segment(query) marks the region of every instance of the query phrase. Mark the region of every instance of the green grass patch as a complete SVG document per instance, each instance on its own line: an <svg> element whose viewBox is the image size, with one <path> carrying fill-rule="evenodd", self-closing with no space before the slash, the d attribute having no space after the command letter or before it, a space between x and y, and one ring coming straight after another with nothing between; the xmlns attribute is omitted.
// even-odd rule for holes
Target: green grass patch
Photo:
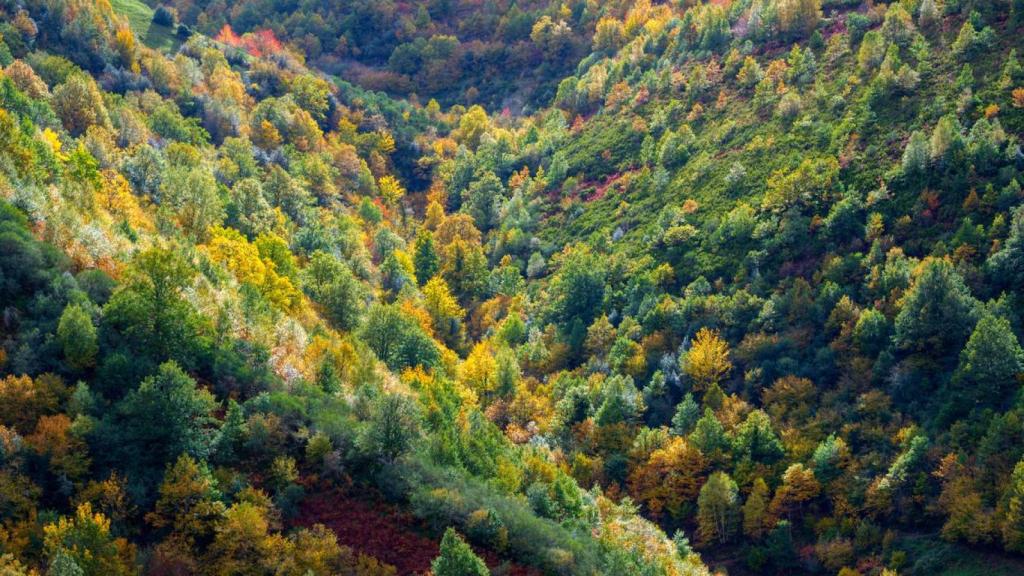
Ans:
<svg viewBox="0 0 1024 576"><path fill-rule="evenodd" d="M154 25L152 21L154 9L140 0L111 0L114 11L128 19L129 25L137 39L149 47L167 52L172 52L178 48L179 42L172 27Z"/></svg>

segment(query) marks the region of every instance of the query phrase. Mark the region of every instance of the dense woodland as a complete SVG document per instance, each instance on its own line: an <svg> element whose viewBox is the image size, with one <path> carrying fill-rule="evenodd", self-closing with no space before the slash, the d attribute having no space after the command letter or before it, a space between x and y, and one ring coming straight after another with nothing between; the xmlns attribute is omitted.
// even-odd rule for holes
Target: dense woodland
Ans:
<svg viewBox="0 0 1024 576"><path fill-rule="evenodd" d="M243 575L585 575L688 576L778 574L855 576L1024 574L1024 80L1023 0L565 0L298 1L294 0L0 0L0 576Z"/></svg>

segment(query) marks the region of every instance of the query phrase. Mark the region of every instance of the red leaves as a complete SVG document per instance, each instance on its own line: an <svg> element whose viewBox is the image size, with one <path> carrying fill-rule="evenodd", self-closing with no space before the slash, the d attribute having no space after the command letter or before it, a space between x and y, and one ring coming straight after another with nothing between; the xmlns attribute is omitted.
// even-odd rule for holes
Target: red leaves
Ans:
<svg viewBox="0 0 1024 576"><path fill-rule="evenodd" d="M429 573L431 561L439 554L439 543L416 531L422 527L422 523L410 514L398 510L387 504L370 502L350 497L338 491L312 495L304 501L295 525L309 527L319 523L334 531L340 544L394 566L399 575L423 575ZM474 546L474 550L491 568L503 562L493 551L480 549ZM513 576L537 576L538 571L520 566L512 565L507 573Z"/></svg>
<svg viewBox="0 0 1024 576"><path fill-rule="evenodd" d="M258 30L238 36L229 24L225 24L215 38L219 42L238 48L245 49L251 56L260 57L278 52L283 49L283 45L272 30L266 29Z"/></svg>

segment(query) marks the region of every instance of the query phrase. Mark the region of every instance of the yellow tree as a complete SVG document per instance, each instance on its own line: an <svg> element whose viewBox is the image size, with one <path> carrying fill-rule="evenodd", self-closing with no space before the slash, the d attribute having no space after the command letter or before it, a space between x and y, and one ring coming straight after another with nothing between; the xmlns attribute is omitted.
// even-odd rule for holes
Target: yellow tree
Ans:
<svg viewBox="0 0 1024 576"><path fill-rule="evenodd" d="M677 519L684 511L685 506L693 503L697 496L702 483L707 462L700 450L680 437L672 437L664 447L653 451L645 462L637 466L629 476L628 481L629 492L636 502L644 506L652 516L660 516L666 512Z"/></svg>
<svg viewBox="0 0 1024 576"><path fill-rule="evenodd" d="M811 34L816 28L822 16L821 5L821 0L781 0L777 6L780 30L785 34L796 36Z"/></svg>
<svg viewBox="0 0 1024 576"><path fill-rule="evenodd" d="M126 576L136 574L135 559L135 550L124 538L113 538L110 532L110 520L100 513L93 511L90 503L84 503L78 506L73 518L62 517L56 522L44 527L44 549L51 563L57 558L68 557L79 569L78 573L88 576Z"/></svg>
<svg viewBox="0 0 1024 576"><path fill-rule="evenodd" d="M812 470L806 468L803 464L797 463L788 467L783 476L783 484L777 491L770 505L770 513L775 519L785 516L789 516L792 512L797 511L807 502L818 496L821 487Z"/></svg>
<svg viewBox="0 0 1024 576"><path fill-rule="evenodd" d="M431 318L432 325L435 335L446 340L450 344L456 344L461 330L461 322L465 312L451 293L448 285L442 277L434 275L423 288L424 306Z"/></svg>
<svg viewBox="0 0 1024 576"><path fill-rule="evenodd" d="M397 179L389 174L379 179L378 184L381 197L388 206L392 207L396 206L401 199L405 194L405 189Z"/></svg>
<svg viewBox="0 0 1024 576"><path fill-rule="evenodd" d="M769 501L769 489L763 478L757 477L754 482L748 497L742 508L743 516L743 533L749 537L759 539L764 535L767 529L767 516Z"/></svg>
<svg viewBox="0 0 1024 576"><path fill-rule="evenodd" d="M492 348L488 342L481 342L475 345L466 359L459 368L459 382L475 392L481 397L485 398L493 394L496 390L498 382L497 373L497 365Z"/></svg>
<svg viewBox="0 0 1024 576"><path fill-rule="evenodd" d="M711 330L705 327L698 332L691 347L681 359L682 368L685 373L693 381L695 390L707 390L714 384L719 383L728 373L733 366L729 358L729 350L728 343L722 338L717 330Z"/></svg>

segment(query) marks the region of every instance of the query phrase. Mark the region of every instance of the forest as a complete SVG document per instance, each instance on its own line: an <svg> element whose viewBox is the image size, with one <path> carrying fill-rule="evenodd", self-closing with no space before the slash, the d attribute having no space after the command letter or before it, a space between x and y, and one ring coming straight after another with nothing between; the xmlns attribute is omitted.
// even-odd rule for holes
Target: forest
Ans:
<svg viewBox="0 0 1024 576"><path fill-rule="evenodd" d="M1010 576L1024 570L1024 0L0 0L0 576L755 576Z"/></svg>

